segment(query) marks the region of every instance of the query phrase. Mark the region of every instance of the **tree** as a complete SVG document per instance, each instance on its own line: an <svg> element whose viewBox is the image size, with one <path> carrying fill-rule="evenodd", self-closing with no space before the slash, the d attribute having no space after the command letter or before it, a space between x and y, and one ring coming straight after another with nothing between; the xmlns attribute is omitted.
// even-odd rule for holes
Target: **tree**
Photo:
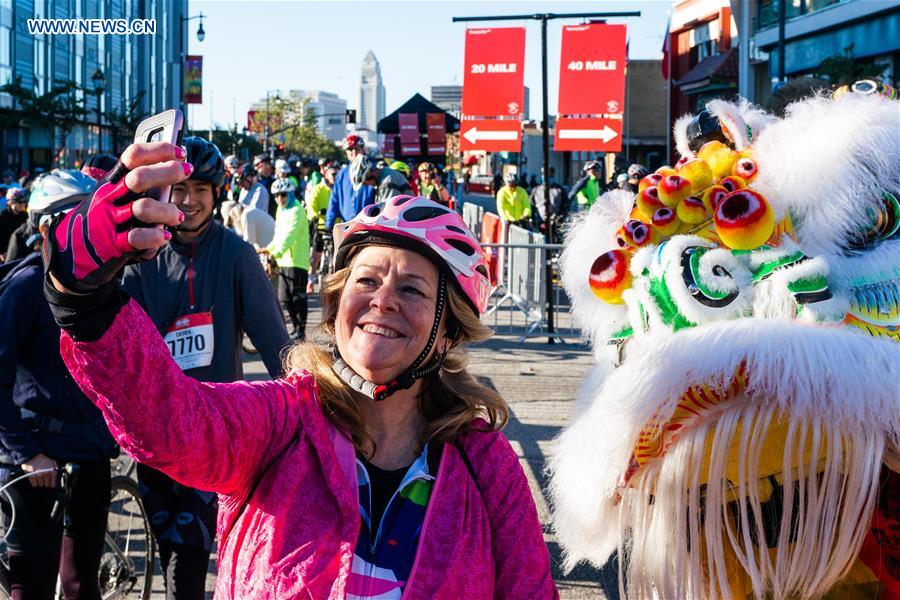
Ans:
<svg viewBox="0 0 900 600"><path fill-rule="evenodd" d="M335 160L341 157L340 151L334 143L319 132L317 126L317 115L313 109L304 103L302 117L299 122L288 128L285 132L285 147L298 154L314 156Z"/></svg>
<svg viewBox="0 0 900 600"><path fill-rule="evenodd" d="M844 48L843 54L835 55L824 59L820 64L815 74L816 77L826 80L834 86L850 84L862 79L880 79L885 71L886 66L873 63L860 62L854 55L854 44L850 45Z"/></svg>
<svg viewBox="0 0 900 600"><path fill-rule="evenodd" d="M120 111L113 110L106 113L106 117L111 129L113 142L113 148L111 153L118 156L133 139L135 131L142 120L146 117L146 113L140 107L145 91L140 91L124 110Z"/></svg>
<svg viewBox="0 0 900 600"><path fill-rule="evenodd" d="M284 144L284 153L291 153L335 159L341 158L341 152L335 144L318 131L316 113L308 104L308 98L300 101L288 99L270 100L268 120L270 143L275 145ZM251 120L251 130L264 134L266 127L266 110L255 112Z"/></svg>
<svg viewBox="0 0 900 600"><path fill-rule="evenodd" d="M236 155L243 162L243 156L250 158L262 152L262 146L257 140L237 129L236 125L229 129L221 128L213 128L212 141L220 150L226 156L232 154ZM193 134L205 137L209 135L208 131L200 130Z"/></svg>
<svg viewBox="0 0 900 600"><path fill-rule="evenodd" d="M43 130L47 137L53 158L54 165L58 165L59 160L65 150L68 137L74 127L83 121L88 111L75 97L79 86L74 82L67 80L56 80L48 92L40 95L22 85L20 76L13 82L0 86L0 92L9 94L18 108L0 110L0 120L6 126L25 125ZM56 133L58 129L59 133L58 139Z"/></svg>
<svg viewBox="0 0 900 600"><path fill-rule="evenodd" d="M787 106L792 103L813 96L823 90L829 89L829 82L822 79L812 77L800 77L788 81L783 85L777 88L772 95L767 101L765 107L767 111L779 117L783 117Z"/></svg>

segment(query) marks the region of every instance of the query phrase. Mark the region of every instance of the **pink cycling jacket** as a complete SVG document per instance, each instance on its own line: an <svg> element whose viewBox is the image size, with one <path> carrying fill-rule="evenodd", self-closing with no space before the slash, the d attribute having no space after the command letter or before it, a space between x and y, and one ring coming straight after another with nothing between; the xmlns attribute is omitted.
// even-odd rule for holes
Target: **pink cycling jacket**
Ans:
<svg viewBox="0 0 900 600"><path fill-rule="evenodd" d="M96 342L76 342L64 332L60 351L74 379L102 411L116 440L136 460L162 471L187 486L219 492L219 571L216 598L343 598L360 525L354 449L349 440L336 429L320 410L314 378L295 371L284 381L213 384L199 382L183 374L171 358L167 347L141 308L133 300L123 307L109 330ZM472 431L460 439L479 479L477 486L455 446L445 444L434 490L428 505L415 562L403 598L470 598L553 599L559 596L551 577L549 556L528 484L516 454L500 432Z"/></svg>

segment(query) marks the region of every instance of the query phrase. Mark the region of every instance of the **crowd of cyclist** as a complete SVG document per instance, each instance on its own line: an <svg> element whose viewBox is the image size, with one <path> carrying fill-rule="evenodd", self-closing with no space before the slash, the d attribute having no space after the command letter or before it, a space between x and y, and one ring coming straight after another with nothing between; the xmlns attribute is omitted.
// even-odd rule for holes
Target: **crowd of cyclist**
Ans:
<svg viewBox="0 0 900 600"><path fill-rule="evenodd" d="M614 173L608 184L604 182L602 165L599 161L591 160L584 163L579 179L567 190L556 178L555 168L551 167L546 192L543 183L511 170L504 175L496 173L491 184L496 201L498 215L503 222L546 234L548 222L552 225L553 243L562 243L565 222L571 213L590 209L604 191L611 189L625 189L636 193L640 179L650 172L641 164L632 164L621 174ZM545 193L549 193L549 203L545 201Z"/></svg>
<svg viewBox="0 0 900 600"><path fill-rule="evenodd" d="M280 353L293 342L305 339L308 297L331 253L329 232L335 223L352 220L365 206L403 194L424 195L447 207L453 201L438 172L430 163L417 164L413 180L408 164L396 161L389 166L366 157L361 138L351 135L343 142L347 164L323 160L292 161L261 155L244 165L231 156L224 158L215 145L199 137L184 138L184 160L192 166L189 178L172 187L171 200L181 211L183 222L165 232L169 242L153 259L128 265L119 275L121 289L140 304L168 344L178 365L195 380L226 383L243 379L241 348L246 333L273 378L282 374ZM75 384L58 351L60 330L43 293L44 267L40 250L52 217L72 209L115 174L116 156L92 156L80 170L58 169L19 183L7 172L0 221L0 330L5 331L0 342L0 461L37 475L8 487L0 498L6 531L5 554L10 580L3 582L14 599L54 597L57 567L62 591L67 598L100 598L97 578L109 505L110 461L120 452L98 410ZM202 598L216 529L217 494L181 485L160 471L139 463L137 473L170 598ZM66 527L50 513L57 494L54 469L69 461L80 464L70 503L71 521ZM191 352L176 343L186 335L196 341ZM289 336L281 308L293 329ZM282 306L276 301L275 278Z"/></svg>
<svg viewBox="0 0 900 600"><path fill-rule="evenodd" d="M427 162L411 166L399 160L389 164L367 157L361 137L350 135L344 141L345 163L259 156L244 165L201 137L187 137L176 155L187 177L172 185L171 202L179 211L178 224L163 231L167 243L149 260L116 263L116 286L99 299L90 275L71 282L83 296L56 296L45 287L44 266L54 252L74 251L47 243L53 217L80 210L87 221L96 202L117 202L128 184L122 162L109 155L92 156L80 170L57 170L41 174L25 185L6 180L5 206L0 213L0 246L7 249L0 270L0 448L0 461L37 475L7 488L0 498L6 531L6 554L12 598L53 598L57 573L66 598L99 598L97 578L109 505L110 461L120 452L100 411L76 383L60 355L60 328L97 329L103 318L96 307L111 302L109 293L131 298L143 309L182 372L200 382L223 383L243 380L242 342L247 335L272 378L283 376L282 352L293 343L305 340L309 297L336 256L330 233L337 223L364 225L379 215L371 205L391 207L401 215L455 215L460 225L447 226L447 233L458 238L465 229L453 210L457 201L444 181L444 172ZM203 598L219 507L216 493L179 484L160 466L137 465L142 498L151 523L169 598ZM539 225L545 221L542 185L532 189L530 198L512 177L498 191L498 208L505 221L524 224L534 215ZM589 207L600 194L599 164L588 163L583 179L567 192L550 177L550 218L564 220L572 197L578 206ZM57 494L54 469L71 461L81 465L70 502L71 518L67 524L54 520L51 509ZM426 198L405 213L399 196ZM167 423L153 424L163 437ZM365 463L374 477L379 468ZM379 228L397 227L394 220Z"/></svg>

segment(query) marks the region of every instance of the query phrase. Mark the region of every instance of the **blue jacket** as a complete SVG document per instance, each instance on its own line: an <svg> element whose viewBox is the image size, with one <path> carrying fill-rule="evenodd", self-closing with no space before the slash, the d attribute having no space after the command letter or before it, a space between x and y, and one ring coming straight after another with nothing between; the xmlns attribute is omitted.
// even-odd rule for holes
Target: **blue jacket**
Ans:
<svg viewBox="0 0 900 600"><path fill-rule="evenodd" d="M338 218L345 222L351 220L365 207L374 203L374 187L367 185L363 185L358 190L353 190L348 167L343 167L336 177L332 192L330 204L326 216L326 230L331 231Z"/></svg>
<svg viewBox="0 0 900 600"><path fill-rule="evenodd" d="M35 252L14 263L5 265L0 276L0 358L0 452L3 460L19 464L42 453L58 461L87 461L117 456L118 450L99 411L76 385L62 361L60 354L60 331L53 318L43 291L43 266L40 253ZM55 432L44 430L51 424L48 420L63 430ZM43 428L35 428L35 415L42 420Z"/></svg>

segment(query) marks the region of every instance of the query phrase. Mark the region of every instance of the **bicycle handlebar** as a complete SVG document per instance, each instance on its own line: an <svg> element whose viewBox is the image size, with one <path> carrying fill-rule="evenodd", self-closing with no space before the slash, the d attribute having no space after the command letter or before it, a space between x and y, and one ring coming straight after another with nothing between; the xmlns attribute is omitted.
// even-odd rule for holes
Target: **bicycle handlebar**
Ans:
<svg viewBox="0 0 900 600"><path fill-rule="evenodd" d="M11 475L31 475L38 472L27 472L22 469L22 465L0 462L0 471L6 470ZM80 468L78 464L69 462L59 465L56 468L52 470L61 475L64 473L71 476L75 476ZM43 469L39 472L47 472L51 469Z"/></svg>
<svg viewBox="0 0 900 600"><path fill-rule="evenodd" d="M6 488L17 482L42 473L55 472L59 477L59 490L51 508L50 519L57 522L62 515L64 527L70 526L71 517L67 508L70 503L74 484L80 468L78 464L72 462L59 465L54 469L42 469L31 472L25 472L21 465L6 463L0 463L0 471L9 471L9 477L13 477L12 481L7 481L0 488L0 492L5 492ZM12 528L11 522L8 530Z"/></svg>

